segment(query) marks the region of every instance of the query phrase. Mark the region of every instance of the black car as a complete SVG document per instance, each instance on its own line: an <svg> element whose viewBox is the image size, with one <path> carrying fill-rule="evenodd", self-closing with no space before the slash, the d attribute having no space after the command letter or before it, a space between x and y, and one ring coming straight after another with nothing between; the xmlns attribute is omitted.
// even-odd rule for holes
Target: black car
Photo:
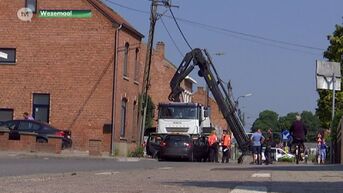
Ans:
<svg viewBox="0 0 343 193"><path fill-rule="evenodd" d="M11 121L6 121L0 124L0 128L4 129L8 129L10 130L9 137L11 140L19 140L20 138L20 133L18 132L32 132L37 134L37 136L36 141L40 143L47 143L48 141L48 136L57 136L62 138L62 149L69 148L72 146L72 142L71 135L70 131L66 131L58 129L48 124L40 122L33 120L9 120Z"/></svg>
<svg viewBox="0 0 343 193"><path fill-rule="evenodd" d="M182 134L168 134L161 143L160 146L159 159L161 160L169 158L186 158L190 161L193 161L193 141L191 136L190 135Z"/></svg>

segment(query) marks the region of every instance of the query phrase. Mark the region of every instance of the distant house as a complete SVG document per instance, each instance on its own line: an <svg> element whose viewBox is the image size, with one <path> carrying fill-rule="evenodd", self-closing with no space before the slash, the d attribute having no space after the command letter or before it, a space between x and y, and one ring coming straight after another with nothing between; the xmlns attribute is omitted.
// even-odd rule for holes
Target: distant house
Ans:
<svg viewBox="0 0 343 193"><path fill-rule="evenodd" d="M212 126L216 128L217 130L221 131L224 129L228 129L229 127L220 110L216 101L210 96L209 96L204 88L205 87L198 87L196 91L193 94L192 98L193 102L199 103L204 105L210 107L211 111L210 119L211 121Z"/></svg>
<svg viewBox="0 0 343 193"><path fill-rule="evenodd" d="M150 85L148 93L151 97L154 104L155 104L156 108L159 103L169 103L168 97L171 91L170 88L170 81L174 75L177 69L178 68L165 57L165 44L162 42L157 42L156 47L153 52L152 59L151 74ZM191 102L192 100L193 84L197 82L189 76L183 81L182 80L181 86L186 90L181 94L180 99L183 102ZM157 120L157 108L154 115ZM181 62L183 58L180 58L180 62ZM154 124L156 127L156 122ZM143 50L144 53L144 47Z"/></svg>
<svg viewBox="0 0 343 193"><path fill-rule="evenodd" d="M23 112L31 112L36 120L47 122L59 128L72 130L73 149L88 150L89 139L100 139L103 143L103 151L107 152L111 151L111 143L112 119L114 124L114 143L122 149L121 153L126 154L127 144L137 142L139 134L136 117L138 106L138 98L141 88L142 78L141 41L144 36L119 15L104 4L99 0L39 0L35 1L15 0L0 0L0 17L0 52L5 53L0 61L0 120L21 118ZM88 10L92 13L90 18L39 18L39 10ZM23 21L18 18L17 11L25 6L37 9L31 21Z"/></svg>

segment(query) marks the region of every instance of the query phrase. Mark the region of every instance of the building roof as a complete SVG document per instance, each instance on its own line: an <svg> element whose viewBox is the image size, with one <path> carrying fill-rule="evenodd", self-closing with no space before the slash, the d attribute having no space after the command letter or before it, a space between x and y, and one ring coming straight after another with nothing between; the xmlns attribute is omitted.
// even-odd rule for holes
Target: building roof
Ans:
<svg viewBox="0 0 343 193"><path fill-rule="evenodd" d="M119 26L122 25L122 27L140 38L142 38L145 36L138 31L127 21L116 12L100 0L86 0L92 5L101 13L108 19L113 23Z"/></svg>

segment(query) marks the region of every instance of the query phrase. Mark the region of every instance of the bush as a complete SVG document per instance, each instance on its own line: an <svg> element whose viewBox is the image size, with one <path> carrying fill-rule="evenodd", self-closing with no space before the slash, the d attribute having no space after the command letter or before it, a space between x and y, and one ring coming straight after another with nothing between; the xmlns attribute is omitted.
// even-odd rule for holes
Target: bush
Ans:
<svg viewBox="0 0 343 193"><path fill-rule="evenodd" d="M283 157L277 160L280 162L293 162L294 158L288 157Z"/></svg>
<svg viewBox="0 0 343 193"><path fill-rule="evenodd" d="M128 153L128 157L143 157L144 155L144 148L141 146L137 146L134 151L132 151Z"/></svg>
<svg viewBox="0 0 343 193"><path fill-rule="evenodd" d="M309 159L307 159L313 162L313 163L317 163L317 156L315 154L311 154L310 156L309 154Z"/></svg>

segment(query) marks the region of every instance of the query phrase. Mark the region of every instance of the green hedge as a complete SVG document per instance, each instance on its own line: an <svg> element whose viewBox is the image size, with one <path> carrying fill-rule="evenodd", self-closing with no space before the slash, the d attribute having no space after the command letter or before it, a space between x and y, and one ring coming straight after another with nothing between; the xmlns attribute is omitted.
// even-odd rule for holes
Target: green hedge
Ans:
<svg viewBox="0 0 343 193"><path fill-rule="evenodd" d="M135 148L135 150L128 153L128 157L143 157L144 155L144 148L141 146L139 146Z"/></svg>
<svg viewBox="0 0 343 193"><path fill-rule="evenodd" d="M294 158L288 157L283 157L277 160L280 162L293 162L294 160Z"/></svg>

